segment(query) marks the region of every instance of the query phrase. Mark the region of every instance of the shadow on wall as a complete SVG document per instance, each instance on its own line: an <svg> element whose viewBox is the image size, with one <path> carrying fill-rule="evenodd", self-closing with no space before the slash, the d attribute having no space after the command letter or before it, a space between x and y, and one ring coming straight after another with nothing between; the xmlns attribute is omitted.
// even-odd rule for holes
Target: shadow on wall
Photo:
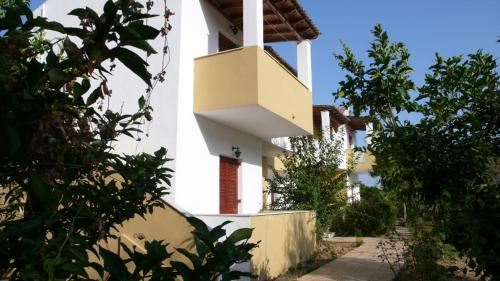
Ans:
<svg viewBox="0 0 500 281"><path fill-rule="evenodd" d="M137 251L145 253L145 241L160 240L168 242L167 251L173 253L170 261L181 261L190 265L190 261L183 255L176 251L176 248L183 248L194 253L195 250L192 232L195 229L190 225L186 219L186 214L179 211L174 207L165 203L165 208L155 207L152 214L148 214L144 218L137 216L127 221L121 226L117 226L118 235L118 239L110 239L101 245L109 250L119 254L124 259L128 258L125 252L117 247L120 241L132 249L134 246ZM90 277L97 279L99 275L93 270L89 270ZM101 263L103 261L93 258L95 262ZM130 268L131 265L126 265Z"/></svg>
<svg viewBox="0 0 500 281"><path fill-rule="evenodd" d="M195 117L206 145L211 155L217 156L224 155L231 157L233 156L232 146L238 146L242 152L241 157L244 162L250 164L257 166L262 166L261 150L262 152L261 141L255 137L218 123L201 116L195 115Z"/></svg>
<svg viewBox="0 0 500 281"><path fill-rule="evenodd" d="M254 250L251 266L253 273L259 275L258 280L270 280L279 276L287 272L290 268L294 268L300 263L306 261L311 258L315 251L316 242L315 231L315 216L313 212L289 212L281 214L277 213L270 215L257 216L252 218L252 227L255 228L252 240L261 242L258 248Z"/></svg>
<svg viewBox="0 0 500 281"><path fill-rule="evenodd" d="M200 0L199 3L200 4L204 20L204 27L208 29L207 34L208 39L207 46L208 54L213 54L219 52L218 38L219 40L219 33L223 33L225 37L229 37L231 41L235 42L239 45L242 45L243 39L243 33L238 31L235 35L231 28L234 25L225 18L217 11L205 0Z"/></svg>

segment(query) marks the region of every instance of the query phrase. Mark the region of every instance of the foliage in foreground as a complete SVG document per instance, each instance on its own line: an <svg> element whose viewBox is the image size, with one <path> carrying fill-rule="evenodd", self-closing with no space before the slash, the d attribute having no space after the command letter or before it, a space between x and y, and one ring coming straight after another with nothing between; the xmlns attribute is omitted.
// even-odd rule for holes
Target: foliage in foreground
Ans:
<svg viewBox="0 0 500 281"><path fill-rule="evenodd" d="M164 207L163 197L167 194L172 171L164 166L168 161L166 149L161 148L153 154L141 153L133 156L114 152L113 143L121 136L136 137L140 132L139 126L152 118L149 96L157 82L164 80L165 66L153 77L148 70L146 61L132 50L143 50L149 55L157 53L148 42L167 35L170 29L169 18L172 14L165 6L164 25L157 29L147 24L146 19L154 17L150 12L152 0L144 7L137 1L123 0L115 1L107 0L101 15L89 8L74 9L70 14L79 18L80 27L67 27L40 17L35 17L24 1L15 1L16 5L1 6L4 15L0 20L0 167L0 280L91 280L86 270L91 269L99 273L101 280L172 280L179 275L188 280L216 280L221 275L224 281L234 279L243 274L231 270L230 265L250 259L248 251L256 245L247 242L252 230L240 230L224 240L225 232L220 226L210 231L200 222L190 219L195 227L196 255L178 249L192 261L194 268L190 269L178 262L168 267L169 254L164 241L146 241L147 254L121 245L131 258L125 260L98 245L116 238L113 234L115 227L134 217L149 214L157 207ZM124 93L114 93L108 86L108 79L116 65L116 60L138 76L148 87L144 96L138 93L138 110L130 115L104 107L107 99ZM38 36L43 29L58 33L58 38L49 41ZM93 262L97 256L104 264ZM169 51L166 45L161 55Z"/></svg>
<svg viewBox="0 0 500 281"><path fill-rule="evenodd" d="M286 172L282 172L273 170L273 176L267 179L269 186L269 192L275 193L275 200L271 205L271 209L290 210L312 210L316 211L317 234L322 235L329 227L336 211L346 204L346 184L347 170L341 170L339 167L342 161L341 144L339 141L324 139L317 140L310 136L290 137L291 148L291 152L286 152L278 158L282 161Z"/></svg>
<svg viewBox="0 0 500 281"><path fill-rule="evenodd" d="M418 88L410 78L409 53L403 43L390 43L387 35L378 24L373 31L375 38L368 53L370 62L367 66L356 58L349 48L345 46L343 55L336 56L340 66L348 72L337 93L337 97L344 98L346 105L352 106L355 115L366 113L376 119L372 141L368 149L376 158L375 174L380 175L384 188L397 192L398 197L408 206L411 221L424 217L433 225L433 234L446 243L450 243L462 254L469 257L469 264L478 274L500 278L500 246L497 242L500 236L500 195L498 183L495 179L499 170L499 145L500 79L497 62L493 56L481 51L465 56L457 56L446 59L438 55L425 78L425 83ZM398 114L403 111L421 115L421 119L414 123L399 120Z"/></svg>
<svg viewBox="0 0 500 281"><path fill-rule="evenodd" d="M390 268L394 274L397 281L426 281L430 280L439 281L445 281L452 273L438 263L444 256L444 246L440 240L433 232L432 224L421 219L412 222L409 226L410 235L405 236L398 233L394 232L386 236L386 239L381 240L377 247L380 251L379 258L389 263Z"/></svg>
<svg viewBox="0 0 500 281"><path fill-rule="evenodd" d="M392 196L386 192L375 187L368 187L361 184L361 200L347 205L336 215L331 227L331 231L335 232L336 236L376 236L388 233L393 230L396 222L397 208Z"/></svg>

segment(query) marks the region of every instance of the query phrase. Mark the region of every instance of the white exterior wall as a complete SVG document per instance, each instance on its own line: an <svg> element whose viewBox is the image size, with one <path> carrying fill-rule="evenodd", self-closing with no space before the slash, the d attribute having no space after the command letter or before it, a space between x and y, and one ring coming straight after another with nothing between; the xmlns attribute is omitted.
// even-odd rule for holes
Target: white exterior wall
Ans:
<svg viewBox="0 0 500 281"><path fill-rule="evenodd" d="M181 48L182 48L180 72L181 73L178 106L177 154L176 187L175 202L192 213L215 214L219 213L219 163L220 155L233 156L232 147L237 145L242 152L241 157L242 161L239 173L239 196L242 202L239 207L239 213L256 213L262 208L262 142L257 138L236 130L193 114L194 71L194 58L217 52L218 48L218 36L220 32L233 41L242 44L242 32L234 35L230 29L231 23L223 17L205 1L195 0L182 0L183 7Z"/></svg>
<svg viewBox="0 0 500 281"><path fill-rule="evenodd" d="M193 111L194 73L194 58L217 52L219 32L236 43L243 45L243 34L239 31L235 36L230 28L232 24L205 1L199 0L167 0L167 5L176 14L170 18L173 28L168 37L171 54L171 60L166 72L166 81L154 90L151 99L153 121L141 128L148 131L150 137L142 136L141 142L128 138L120 139L116 146L117 150L128 153L145 152L152 152L163 146L168 149L168 157L176 159L168 164L174 171L172 182L173 188L167 200L180 206L190 213L217 214L219 210L219 155L232 156L232 146L240 147L242 162L239 173L239 196L242 201L238 212L248 214L258 212L262 207L262 141L255 137L195 115ZM110 105L115 109L123 108L123 113L137 110L137 98L146 91L146 84L118 62L114 75L110 80L110 88L114 90ZM74 8L88 6L99 12L106 0L69 1L65 0L47 0L42 6L35 10L35 14L40 14L43 9L44 16L61 22L68 26L78 26L79 20L75 17L66 14ZM161 54L151 56L148 60L150 64L150 71L154 74L160 70L161 64L162 37L151 45ZM150 24L156 27L161 27L164 18L158 17L150 20ZM153 13L162 15L162 1L154 4Z"/></svg>
<svg viewBox="0 0 500 281"><path fill-rule="evenodd" d="M168 149L168 157L175 160L168 163L168 167L176 170L176 141L175 136L177 128L177 96L179 81L179 74L177 70L180 63L180 42L181 26L180 17L172 16L171 23L174 27L168 36L171 53L171 60L166 70L165 82L157 85L151 97L151 105L155 108L152 113L153 121L143 126L143 130L149 132L149 137L143 135L140 142L128 137L121 137L114 147L119 151L130 154L138 152L152 152L157 150L162 146ZM147 86L144 82L116 60L117 67L108 83L113 92L110 102L110 107L115 110L120 110L124 113L134 113L138 108L137 101L141 94L145 94ZM87 6L101 13L105 0L70 1L66 0L47 0L34 11L34 15L42 15L52 20L56 20L67 26L79 26L79 21L77 17L66 15L73 9ZM151 73L156 74L161 68L161 60L163 44L161 37L151 44L160 53L151 56L147 59L150 65L149 69ZM169 9L181 15L181 1L167 1ZM156 27L161 27L164 21L161 17L149 19L149 24ZM162 14L162 5L158 4L154 8L158 10L153 13ZM47 37L56 37L58 33L48 32ZM140 56L146 57L142 51L137 51ZM172 187L170 198L176 192ZM171 183L175 186L175 173Z"/></svg>

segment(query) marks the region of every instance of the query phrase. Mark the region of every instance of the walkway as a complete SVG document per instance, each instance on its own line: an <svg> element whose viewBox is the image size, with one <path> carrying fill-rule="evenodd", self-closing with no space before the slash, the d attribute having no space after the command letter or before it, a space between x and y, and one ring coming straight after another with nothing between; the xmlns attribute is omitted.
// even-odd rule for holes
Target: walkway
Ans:
<svg viewBox="0 0 500 281"><path fill-rule="evenodd" d="M381 252L376 248L381 238L362 238L364 243L359 247L349 252L343 256L300 278L299 281L391 281L394 277L394 275L389 268L389 266L378 257Z"/></svg>

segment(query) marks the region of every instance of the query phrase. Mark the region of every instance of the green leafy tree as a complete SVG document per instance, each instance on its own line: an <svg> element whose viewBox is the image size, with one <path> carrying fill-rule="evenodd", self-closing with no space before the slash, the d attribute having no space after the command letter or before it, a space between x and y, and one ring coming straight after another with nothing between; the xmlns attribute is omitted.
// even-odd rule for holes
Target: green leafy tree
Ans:
<svg viewBox="0 0 500 281"><path fill-rule="evenodd" d="M98 246L100 242L116 238L112 233L115 227L134 217L152 213L155 207L164 207L163 197L167 194L172 171L164 166L168 161L166 148L161 148L153 154L140 153L134 156L115 152L111 144L121 136L138 137L140 126L152 118L149 96L157 83L164 80L165 66L153 77L143 56L134 51L142 50L149 55L157 53L148 42L160 37L166 37L170 29L169 18L172 14L165 6L164 25L158 29L147 24L147 19L155 16L150 13L152 1L147 1L146 6L132 0L107 0L101 15L89 8L77 8L69 13L80 19L80 27L67 27L40 17L35 17L24 1L12 1L0 6L4 13L0 21L0 149L0 280L89 280L87 269L92 268L105 280L172 280L185 274L179 262L173 267L168 265L171 254L166 251L166 241L152 241L145 244L148 253L141 253L121 245L131 259L123 260L116 254ZM225 239L225 231L220 227L209 230L197 222L194 235L202 268L213 276L222 276L224 280L230 280L246 274L231 270L232 264L250 260L248 251L256 245L247 242L252 230L241 230ZM144 81L148 88L144 94L138 93L138 111L126 114L102 107L103 101L121 93L113 93L108 86L108 78L113 72L117 60ZM46 40L39 36L44 29L59 33L56 39ZM98 257L102 263L92 262L92 257ZM195 264L191 269L196 271L199 265ZM166 45L161 52L169 52ZM178 249L182 253L189 256L188 252ZM217 280L211 277L203 280Z"/></svg>
<svg viewBox="0 0 500 281"><path fill-rule="evenodd" d="M344 98L346 105L353 107L355 114L367 112L376 119L372 141L368 148L376 158L375 174L380 175L384 188L396 191L398 195L413 211L414 220L423 217L434 224L434 233L439 235L444 242L453 244L463 255L469 256L469 265L476 268L476 273L500 278L500 250L498 240L500 236L500 196L498 183L495 179L499 171L499 147L500 78L496 59L491 55L481 51L465 56L457 56L446 59L438 55L425 78L425 83L420 87L416 87L409 77L413 70L409 65L409 52L402 43L390 43L387 35L378 24L373 31L375 38L368 53L370 64L366 66L356 58L348 47L344 45L344 55L336 55L340 66L348 72L335 96ZM399 120L398 114L402 111L419 114L421 118L415 124Z"/></svg>
<svg viewBox="0 0 500 281"><path fill-rule="evenodd" d="M381 190L376 187L370 187L360 184L360 194L361 200L347 205L338 212L332 224L331 229L337 236L375 236L382 235L394 230L396 220L397 210L396 203L391 193Z"/></svg>
<svg viewBox="0 0 500 281"><path fill-rule="evenodd" d="M346 204L347 200L346 185L348 170L339 168L342 162L341 142L322 138L316 139L312 136L290 137L291 148L290 152L285 151L279 158L284 166L284 171L273 170L273 176L267 179L270 192L275 194L275 200L271 204L271 209L284 210L312 210L316 212L317 231L320 235L329 228L336 211Z"/></svg>

